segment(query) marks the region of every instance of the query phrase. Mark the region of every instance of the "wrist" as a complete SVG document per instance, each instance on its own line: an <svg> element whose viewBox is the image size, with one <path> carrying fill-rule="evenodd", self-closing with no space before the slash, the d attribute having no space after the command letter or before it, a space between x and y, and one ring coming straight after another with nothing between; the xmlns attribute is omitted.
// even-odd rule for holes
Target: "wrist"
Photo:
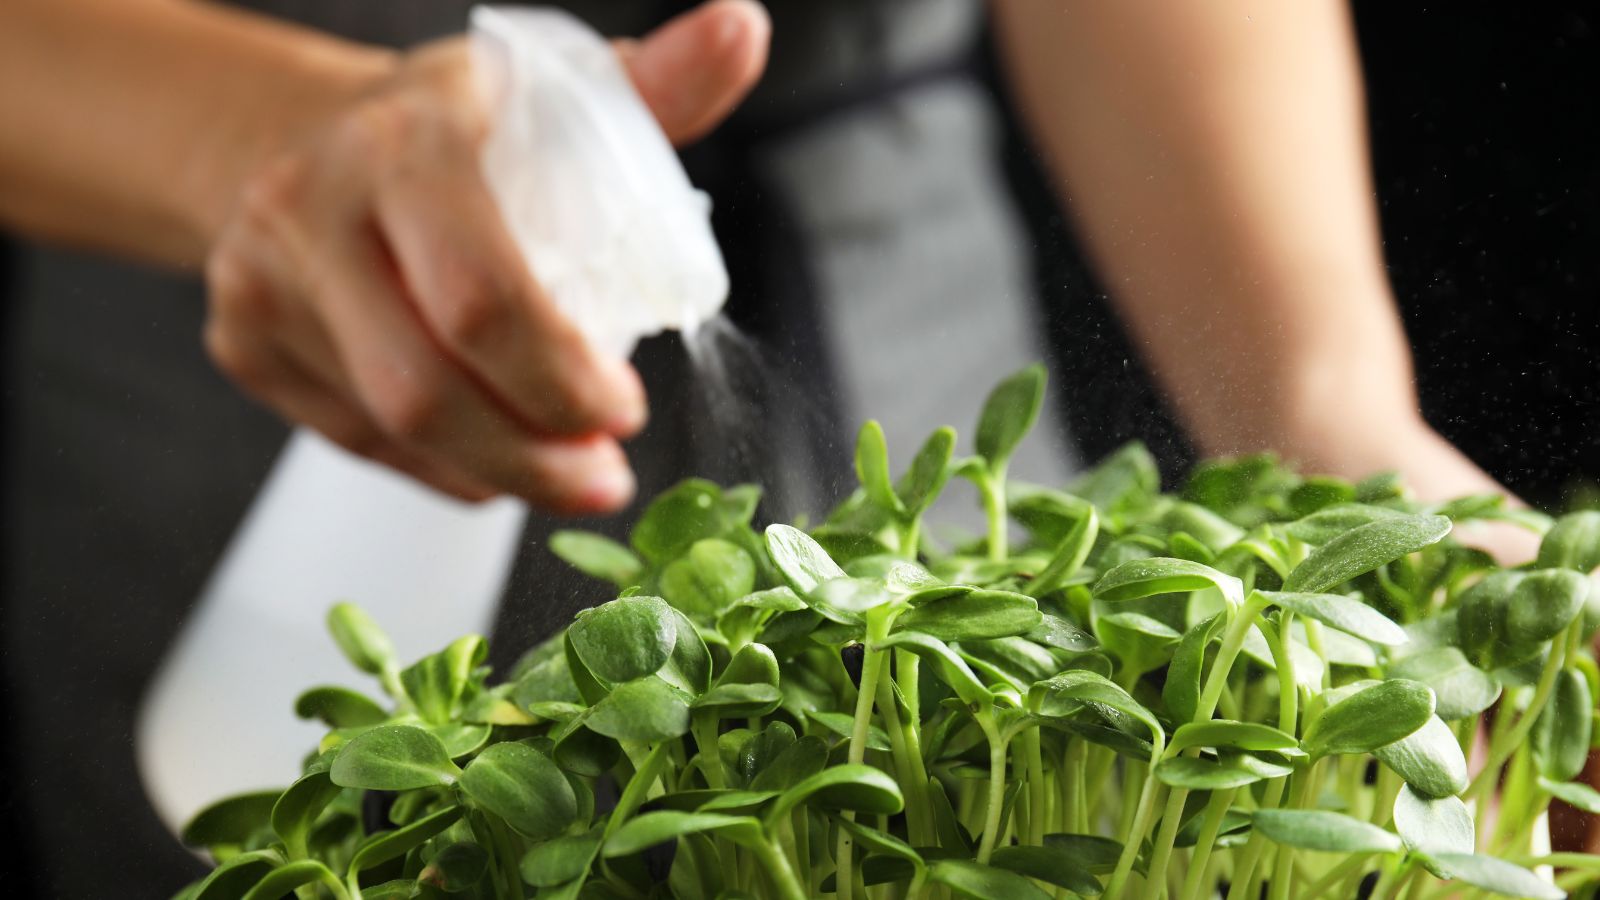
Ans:
<svg viewBox="0 0 1600 900"><path fill-rule="evenodd" d="M291 40L270 40L274 35L260 34L250 71L240 74L240 88L209 132L196 140L182 191L185 215L202 248L210 246L227 219L245 182L271 159L305 140L393 76L399 65L400 54L391 50L337 40L323 35L295 30ZM277 31L276 23L263 30Z"/></svg>

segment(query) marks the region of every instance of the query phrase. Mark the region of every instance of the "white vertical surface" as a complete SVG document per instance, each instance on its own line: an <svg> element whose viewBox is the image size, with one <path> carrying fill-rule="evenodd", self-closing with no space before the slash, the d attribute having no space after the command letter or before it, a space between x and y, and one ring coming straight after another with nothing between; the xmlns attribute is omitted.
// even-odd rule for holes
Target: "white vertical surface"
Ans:
<svg viewBox="0 0 1600 900"><path fill-rule="evenodd" d="M391 636L403 662L433 652L461 634L488 630L516 549L526 509L510 499L472 506L450 500L389 471L357 459L309 431L295 432L246 516L147 693L135 732L136 750L143 784L162 820L175 831L203 806L232 793L288 785L324 731L320 723L297 722L291 709L296 695L314 684L340 684L376 693L375 685L345 661L324 630L324 614L333 603L349 599L366 609Z"/></svg>

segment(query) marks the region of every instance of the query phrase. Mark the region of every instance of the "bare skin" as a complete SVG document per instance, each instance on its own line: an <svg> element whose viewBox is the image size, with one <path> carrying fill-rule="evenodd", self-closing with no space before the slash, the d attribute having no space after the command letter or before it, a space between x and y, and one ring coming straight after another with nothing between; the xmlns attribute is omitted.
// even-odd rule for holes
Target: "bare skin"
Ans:
<svg viewBox="0 0 1600 900"><path fill-rule="evenodd" d="M17 126L0 133L0 221L24 233L206 271L212 293L206 346L240 385L288 418L447 492L470 500L507 492L560 512L597 512L626 503L634 485L618 441L637 431L645 418L645 396L631 367L595 355L543 297L500 224L474 165L484 126L462 43L451 40L399 55L187 0L17 0L0 9L0 120ZM1418 412L1409 356L1384 273L1366 154L1361 88L1347 11L1332 0L1285 5L1256 0L1169 4L995 0L994 13L1015 89L1122 311L1202 449L1211 454L1276 449L1311 470L1354 476L1398 468L1424 498L1499 489L1496 483L1428 427ZM742 0L714 0L637 42L619 46L641 91L675 140L698 137L734 107L763 69L770 25L760 8ZM1508 562L1531 556L1531 539L1510 528L1481 538Z"/></svg>
<svg viewBox="0 0 1600 900"><path fill-rule="evenodd" d="M345 447L466 500L510 493L557 512L607 512L627 503L635 487L619 441L639 431L646 417L645 391L631 365L596 353L542 293L500 220L476 162L487 124L464 39L447 40L398 55L222 8L174 0L20 0L0 10L0 120L12 126L0 131L0 221L22 232L180 266L203 266L211 294L205 343L216 363L243 388L290 420L315 428ZM617 49L670 138L685 142L709 130L737 104L764 67L769 25L761 8L743 0L714 0Z"/></svg>
<svg viewBox="0 0 1600 900"><path fill-rule="evenodd" d="M1168 4L996 0L994 10L1010 76L1031 127L1121 312L1200 449L1209 455L1274 450L1312 471L1358 478L1379 470L1399 470L1421 498L1435 499L1504 489L1428 426L1418 410L1411 359L1384 268L1368 155L1358 54L1346 4L1332 0L1285 4L1262 0ZM1518 528L1493 526L1468 535L1510 563L1532 558L1537 539Z"/></svg>

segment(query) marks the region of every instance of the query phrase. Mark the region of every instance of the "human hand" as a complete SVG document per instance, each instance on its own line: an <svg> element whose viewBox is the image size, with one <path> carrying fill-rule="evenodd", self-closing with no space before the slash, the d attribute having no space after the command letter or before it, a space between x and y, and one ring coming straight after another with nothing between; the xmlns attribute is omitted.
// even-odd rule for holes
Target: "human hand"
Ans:
<svg viewBox="0 0 1600 900"><path fill-rule="evenodd" d="M1356 479L1381 471L1395 471L1415 498L1425 501L1443 501L1474 494L1499 494L1505 496L1509 509L1526 509L1525 504L1424 421L1418 414L1391 414L1383 419L1348 422L1343 419L1331 422L1319 416L1308 415L1291 430L1294 438L1285 452L1311 470ZM1501 566L1516 566L1536 558L1541 537L1516 523L1498 520L1476 520L1462 524L1453 535L1457 540L1490 553Z"/></svg>
<svg viewBox="0 0 1600 900"><path fill-rule="evenodd" d="M614 510L631 499L635 483L618 441L636 433L646 421L646 400L638 374L625 362L596 353L542 292L508 233L479 169L479 149L489 126L465 39L455 37L407 53L380 79L303 138L279 149L246 179L209 252L206 270L211 302L204 343L215 362L243 388L292 421L314 428L344 447L465 500L509 493L556 512L591 513ZM641 94L674 142L694 139L721 121L751 87L764 66L769 26L761 7L746 0L712 0L637 41L616 46Z"/></svg>

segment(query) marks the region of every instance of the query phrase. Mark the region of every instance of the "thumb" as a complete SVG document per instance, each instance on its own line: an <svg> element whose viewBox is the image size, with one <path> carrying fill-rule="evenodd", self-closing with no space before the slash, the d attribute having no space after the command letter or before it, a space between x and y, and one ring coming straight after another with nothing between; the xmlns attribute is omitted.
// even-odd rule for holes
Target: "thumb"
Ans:
<svg viewBox="0 0 1600 900"><path fill-rule="evenodd" d="M615 45L635 85L671 140L676 144L690 142L716 127L742 99L760 77L766 62L771 26L765 9L754 0L712 0L674 18L639 41L620 41Z"/></svg>

